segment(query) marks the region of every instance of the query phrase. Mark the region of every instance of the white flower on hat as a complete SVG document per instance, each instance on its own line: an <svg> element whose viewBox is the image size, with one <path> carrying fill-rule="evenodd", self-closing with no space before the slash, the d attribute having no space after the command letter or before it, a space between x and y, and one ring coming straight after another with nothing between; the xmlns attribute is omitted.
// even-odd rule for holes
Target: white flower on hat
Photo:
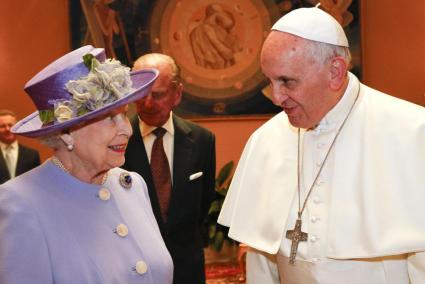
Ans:
<svg viewBox="0 0 425 284"><path fill-rule="evenodd" d="M108 59L101 63L92 56L90 64L91 71L88 75L76 80L71 80L66 83L65 87L72 96L71 100L56 103L54 109L54 117L57 122L62 122L84 114L100 108L117 100L123 97L134 90L130 75L130 68L122 65L118 60L112 59Z"/></svg>
<svg viewBox="0 0 425 284"><path fill-rule="evenodd" d="M59 102L56 104L55 105L54 115L57 121L61 123L66 121L70 119L74 116L74 113L72 109L66 101L64 102Z"/></svg>
<svg viewBox="0 0 425 284"><path fill-rule="evenodd" d="M67 90L72 94L74 100L78 103L84 104L92 95L93 94L99 93L103 93L103 92L99 85L93 83L89 80L80 80L76 81L74 80L70 80L66 85Z"/></svg>
<svg viewBox="0 0 425 284"><path fill-rule="evenodd" d="M108 105L134 91L132 84L130 73L130 68L123 65L117 60L113 59L108 59L101 63L91 54L83 56L84 62L90 71L87 75L76 80L70 80L65 84L65 88L71 95L71 99L64 99L49 101L53 105L53 109L43 110L39 111L39 117L44 124L55 122L61 123L74 118L80 116Z"/></svg>

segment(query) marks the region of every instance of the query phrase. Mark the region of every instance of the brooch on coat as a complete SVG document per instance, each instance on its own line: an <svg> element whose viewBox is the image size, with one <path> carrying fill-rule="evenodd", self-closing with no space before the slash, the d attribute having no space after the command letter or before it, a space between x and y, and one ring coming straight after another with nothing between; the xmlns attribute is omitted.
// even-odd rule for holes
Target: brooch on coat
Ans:
<svg viewBox="0 0 425 284"><path fill-rule="evenodd" d="M127 172L124 172L120 174L119 178L119 182L122 187L126 189L130 189L132 185L132 179L131 175Z"/></svg>

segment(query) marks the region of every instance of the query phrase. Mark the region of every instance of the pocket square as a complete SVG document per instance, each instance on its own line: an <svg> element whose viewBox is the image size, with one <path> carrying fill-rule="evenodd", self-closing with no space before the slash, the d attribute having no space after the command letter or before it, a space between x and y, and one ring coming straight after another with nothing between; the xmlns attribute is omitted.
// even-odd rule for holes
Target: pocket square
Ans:
<svg viewBox="0 0 425 284"><path fill-rule="evenodd" d="M203 172L199 172L195 173L191 175L190 174L189 180L191 181L196 179L202 176L203 174Z"/></svg>

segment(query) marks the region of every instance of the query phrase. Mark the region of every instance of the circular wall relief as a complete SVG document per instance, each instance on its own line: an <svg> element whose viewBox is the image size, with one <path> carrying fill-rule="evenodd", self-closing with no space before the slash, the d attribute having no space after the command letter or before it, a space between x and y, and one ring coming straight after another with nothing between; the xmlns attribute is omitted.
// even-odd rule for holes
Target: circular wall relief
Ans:
<svg viewBox="0 0 425 284"><path fill-rule="evenodd" d="M151 14L150 27L150 44L153 52L159 52L171 55L180 67L185 89L184 102L182 102L183 112L194 114L229 114L244 113L244 107L251 108L252 104L256 104L260 96L260 100L265 100L259 91L265 84L265 79L261 72L259 57L263 40L270 30L272 24L279 16L279 10L273 0L235 0L231 1L223 0L160 0L155 3Z"/></svg>

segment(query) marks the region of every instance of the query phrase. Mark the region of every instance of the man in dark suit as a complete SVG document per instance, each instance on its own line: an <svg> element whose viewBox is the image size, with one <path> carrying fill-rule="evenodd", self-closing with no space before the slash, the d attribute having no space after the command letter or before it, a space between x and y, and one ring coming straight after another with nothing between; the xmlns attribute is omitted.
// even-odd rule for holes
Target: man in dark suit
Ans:
<svg viewBox="0 0 425 284"><path fill-rule="evenodd" d="M161 54L148 54L141 57L135 62L133 70L139 70L145 68L155 68L159 70L159 76L153 86L151 93L140 101L136 102L138 115L132 118L133 135L129 141L125 157L126 161L123 167L128 170L138 172L146 181L148 188L153 211L165 242L174 262L174 284L205 284L204 256L203 250L206 231L203 223L208 212L211 202L214 197L215 177L215 138L213 134L200 126L179 117L172 113L172 109L180 103L183 88L179 75L179 70L175 62L171 57ZM161 128L165 129L161 144L161 151L165 151L166 161L166 170L171 176L171 182L164 182L169 188L169 195L162 190L163 184L158 182L158 171L163 174L164 170L156 170L157 151L156 140L161 139L156 132Z"/></svg>
<svg viewBox="0 0 425 284"><path fill-rule="evenodd" d="M15 135L9 131L16 122L16 117L15 113L9 110L0 110L0 149L1 153L0 158L0 184L33 168L40 165L40 160L39 153L35 150L18 143Z"/></svg>

